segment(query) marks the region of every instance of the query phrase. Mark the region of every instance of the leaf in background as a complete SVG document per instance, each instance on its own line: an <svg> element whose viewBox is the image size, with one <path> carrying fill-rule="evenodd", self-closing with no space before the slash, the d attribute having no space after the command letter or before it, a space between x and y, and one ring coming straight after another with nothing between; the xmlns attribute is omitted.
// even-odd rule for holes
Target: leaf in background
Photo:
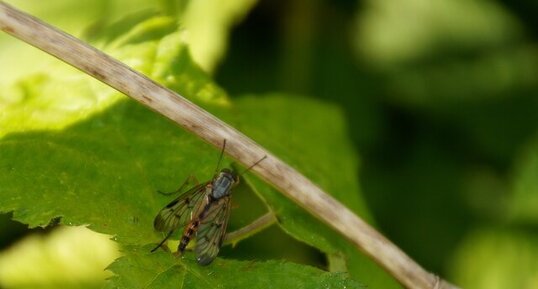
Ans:
<svg viewBox="0 0 538 289"><path fill-rule="evenodd" d="M536 226L538 223L538 145L538 139L534 139L527 147L516 163L516 167L513 192L509 201L509 217L516 222Z"/></svg>
<svg viewBox="0 0 538 289"><path fill-rule="evenodd" d="M463 241L453 260L451 267L454 282L463 288L486 289L497 289L512 288L531 289L538 288L538 237L535 232L518 232L514 230L493 229L477 230L468 235Z"/></svg>
<svg viewBox="0 0 538 289"><path fill-rule="evenodd" d="M536 177L538 173L538 143L536 138L529 142L523 151L516 160L514 167L512 191L506 195L504 186L487 174L481 185L476 187L483 189L481 207L491 210L491 215L486 217L492 220L499 220L503 223L502 227L483 227L472 231L463 239L450 264L450 271L453 280L464 288L488 289L515 288L533 289L538 287L538 235L535 228L538 223L538 182Z"/></svg>
<svg viewBox="0 0 538 289"><path fill-rule="evenodd" d="M57 61L48 68L54 70L54 74L46 73L29 76L14 85L0 87L0 108L3 112L0 116L0 136L13 132L20 132L43 129L61 129L78 121L86 118L109 107L124 97L120 93L67 65ZM175 89L185 96L196 102L223 104L227 102L225 93L217 86L191 61L181 32L173 32L177 29L173 19L166 17L155 17L137 25L129 32L104 50L133 68Z"/></svg>
<svg viewBox="0 0 538 289"><path fill-rule="evenodd" d="M7 0L6 2L11 5L63 30L77 37L81 36L88 27L93 24L99 23L106 22L137 11L150 9L155 10L158 8L156 1L146 0L100 0L84 1L62 0L48 0L45 5L41 1ZM0 63L3 68L7 67L10 73L0 73L0 84L6 84L15 82L34 73L43 73L48 74L51 70L51 64L55 67L56 59L29 45L4 33L0 33Z"/></svg>
<svg viewBox="0 0 538 289"><path fill-rule="evenodd" d="M508 49L487 49L479 56L456 56L434 61L418 61L409 65L403 65L389 70L388 77L388 90L394 93L392 99L406 106L419 108L427 113L437 112L439 110L446 113L454 113L454 106L469 105L474 103L515 97L514 91L529 90L538 87L536 80L531 76L538 74L538 50L531 46L522 45Z"/></svg>
<svg viewBox="0 0 538 289"><path fill-rule="evenodd" d="M453 48L466 48L489 47L508 42L521 37L521 24L497 3L488 1L468 1L462 0L446 2L433 2L421 0L408 0L397 3L385 0L379 1L367 1L366 9L362 9L361 13L357 14L355 37L357 54L363 54L366 59L382 65L408 61L430 56L433 52Z"/></svg>
<svg viewBox="0 0 538 289"><path fill-rule="evenodd" d="M182 27L188 30L189 49L193 55L194 60L208 72L212 72L226 52L228 35L233 26L243 18L257 2L256 0L210 1L175 1L163 0L159 1L143 0L97 0L91 1L49 0L45 6L40 2L36 2L20 0L7 0L6 2L75 36L86 36L91 40L109 40L125 32L149 16L160 13L180 21ZM57 61L53 58L36 49L5 34L0 34L0 63L4 66L9 68L10 73L0 74L0 83L11 83L25 77L30 73L45 73L50 71L50 65ZM76 11L85 13L72 13Z"/></svg>
<svg viewBox="0 0 538 289"><path fill-rule="evenodd" d="M288 163L293 165L308 177L347 206L361 217L372 222L360 193L358 181L358 159L346 134L345 122L339 109L328 104L300 98L273 95L272 97L244 98L237 99L237 106L242 112L238 114L237 127L262 144ZM330 255L329 261L342 261L334 256L342 256L350 273L356 278L373 287L384 288L401 288L398 284L374 263L359 253L356 248L334 231L278 192L260 181L247 175L247 180L253 184L257 192L276 215L280 226L292 236ZM254 122L256 126L247 126Z"/></svg>
<svg viewBox="0 0 538 289"><path fill-rule="evenodd" d="M261 288L364 288L365 286L355 281L346 278L346 274L338 273L329 273L312 267L279 261L240 261L217 259L209 266L199 266L193 261L194 257L189 253L183 258L176 258L165 252L149 253L150 247L129 247L124 251L125 255L109 267L117 276L113 277L105 288L232 288L250 288L254 287Z"/></svg>
<svg viewBox="0 0 538 289"><path fill-rule="evenodd" d="M242 19L257 2L257 0L229 0L227 1L213 0L207 1L189 1L182 18L182 23L188 32L188 41L190 50L194 61L200 65L206 72L211 73L215 68L225 54L227 46L227 40L229 32L234 25Z"/></svg>
<svg viewBox="0 0 538 289"><path fill-rule="evenodd" d="M408 0L398 3L383 1L367 1L368 5L357 14L355 33L356 54L362 61L369 62L379 71L385 74L385 93L390 99L407 108L420 109L422 113L432 114L440 110L452 116L449 120L460 119L452 115L463 105L495 99L514 98L520 90L534 91L538 86L533 75L538 74L538 52L532 43L525 41L524 32L517 18L513 17L511 9L490 1L466 1L432 2L420 0Z"/></svg>
<svg viewBox="0 0 538 289"><path fill-rule="evenodd" d="M7 0L6 2L63 30L77 37L86 36L91 40L106 40L129 31L132 27L150 15L165 14L176 20L180 17L182 26L187 28L188 34L189 49L194 56L194 60L208 72L213 71L225 53L229 31L233 28L234 24L240 21L251 8L256 4L256 0L210 1L170 1L130 0L97 0L91 1L49 0L45 6L38 1ZM13 83L25 77L30 73L42 73L47 74L51 71L49 66L57 64L58 60L6 34L0 34L0 45L2 49L0 56L0 67L9 67L9 73L0 73L0 84ZM72 13L75 11L84 11L84 13Z"/></svg>
<svg viewBox="0 0 538 289"><path fill-rule="evenodd" d="M56 75L42 74L30 76L9 87L0 87L0 131L0 137L12 132L22 132L42 129L57 130L61 129L111 105L120 98L120 94L108 89L102 84L70 68L64 68L65 74L59 69L55 69Z"/></svg>
<svg viewBox="0 0 538 289"><path fill-rule="evenodd" d="M102 287L105 278L113 274L102 269L119 256L118 246L105 235L95 233L83 227L60 227L49 234L33 234L26 237L12 246L9 250L0 251L0 287L5 288L98 288Z"/></svg>

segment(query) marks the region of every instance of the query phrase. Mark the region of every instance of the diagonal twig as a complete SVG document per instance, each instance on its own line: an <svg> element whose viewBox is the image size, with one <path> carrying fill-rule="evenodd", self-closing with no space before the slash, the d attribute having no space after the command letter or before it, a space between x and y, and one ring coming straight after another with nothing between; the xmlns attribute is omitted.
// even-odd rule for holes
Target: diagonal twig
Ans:
<svg viewBox="0 0 538 289"><path fill-rule="evenodd" d="M272 212L268 212L255 220L251 223L244 227L232 232L226 234L224 241L224 244L230 244L233 248L239 242L265 229L274 224L277 220L275 216Z"/></svg>
<svg viewBox="0 0 538 289"><path fill-rule="evenodd" d="M292 200L329 225L352 242L355 246L366 254L398 280L405 287L415 289L442 289L457 288L425 270L396 246L351 211L298 172L246 136L171 90L167 89L102 52L51 26L0 1L0 29L50 54L92 76L165 116L215 146L220 148L223 138L229 142L225 153L247 166L266 154L268 158L252 169L255 173Z"/></svg>

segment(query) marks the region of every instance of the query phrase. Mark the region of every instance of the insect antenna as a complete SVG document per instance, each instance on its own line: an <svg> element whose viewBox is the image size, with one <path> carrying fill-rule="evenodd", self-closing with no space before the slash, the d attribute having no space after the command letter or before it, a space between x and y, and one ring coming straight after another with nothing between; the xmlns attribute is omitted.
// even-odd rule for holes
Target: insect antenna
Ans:
<svg viewBox="0 0 538 289"><path fill-rule="evenodd" d="M239 176L243 176L242 175L250 170L257 165L262 161L267 158L267 155L266 155L260 159L254 163L254 164L242 171L239 175Z"/></svg>
<svg viewBox="0 0 538 289"><path fill-rule="evenodd" d="M217 164L217 166L215 170L215 175L217 175L218 174L221 163L225 149L226 145L226 139L224 139L223 142L222 148L220 154Z"/></svg>

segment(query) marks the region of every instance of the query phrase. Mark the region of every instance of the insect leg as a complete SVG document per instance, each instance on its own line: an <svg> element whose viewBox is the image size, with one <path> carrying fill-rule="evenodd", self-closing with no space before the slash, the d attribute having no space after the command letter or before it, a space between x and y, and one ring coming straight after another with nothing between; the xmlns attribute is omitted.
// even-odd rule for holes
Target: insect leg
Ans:
<svg viewBox="0 0 538 289"><path fill-rule="evenodd" d="M168 195L179 194L183 192L186 187L191 183L194 183L196 186L199 185L199 182L197 178L193 175L189 175L178 189L174 191L170 192L163 192L159 190L157 192L160 194L164 195Z"/></svg>
<svg viewBox="0 0 538 289"><path fill-rule="evenodd" d="M151 252L155 252L158 248L162 247L163 245L171 235L172 235L173 231L169 231L169 232L166 236L155 248L151 250Z"/></svg>

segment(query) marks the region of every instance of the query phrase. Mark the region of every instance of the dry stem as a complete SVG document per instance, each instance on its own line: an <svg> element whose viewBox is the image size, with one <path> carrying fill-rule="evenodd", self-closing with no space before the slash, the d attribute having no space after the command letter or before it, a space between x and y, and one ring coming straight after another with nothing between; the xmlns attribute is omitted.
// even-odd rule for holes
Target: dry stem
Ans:
<svg viewBox="0 0 538 289"><path fill-rule="evenodd" d="M407 288L426 289L457 288L426 271L386 238L340 203L298 172L246 136L174 92L165 88L100 51L57 29L0 1L0 29L46 52L92 76L165 116L215 146L221 148L223 138L228 141L226 153L247 167L266 154L268 158L252 169L254 172L289 198L332 227L352 242L355 246L373 259Z"/></svg>

